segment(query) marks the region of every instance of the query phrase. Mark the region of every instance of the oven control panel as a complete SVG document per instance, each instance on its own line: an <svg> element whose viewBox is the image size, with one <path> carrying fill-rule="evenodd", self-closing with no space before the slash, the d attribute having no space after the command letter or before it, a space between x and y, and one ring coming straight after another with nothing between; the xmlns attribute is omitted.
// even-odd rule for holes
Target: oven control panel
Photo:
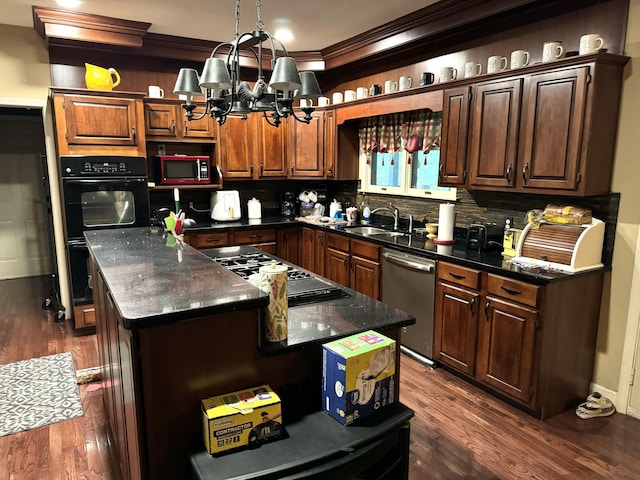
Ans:
<svg viewBox="0 0 640 480"><path fill-rule="evenodd" d="M63 177L106 177L139 176L146 177L147 171L146 159L142 157L100 156L64 156L60 158L61 166L61 173Z"/></svg>

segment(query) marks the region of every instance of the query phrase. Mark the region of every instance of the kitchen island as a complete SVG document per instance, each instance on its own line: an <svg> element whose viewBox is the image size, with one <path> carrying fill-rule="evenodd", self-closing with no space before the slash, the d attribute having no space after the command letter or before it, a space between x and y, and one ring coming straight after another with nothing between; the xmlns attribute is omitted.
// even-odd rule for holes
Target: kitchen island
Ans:
<svg viewBox="0 0 640 480"><path fill-rule="evenodd" d="M268 298L263 292L203 254L155 228L134 228L91 232L85 235L91 255L98 338L105 406L117 465L124 478L186 478L190 454L203 450L199 407L201 399L267 383L281 396L284 424L321 411L322 343L373 328L397 341L400 328L415 322L410 315L345 288L346 296L315 304L305 304L289 310L289 340L271 346L260 342L260 328Z"/></svg>

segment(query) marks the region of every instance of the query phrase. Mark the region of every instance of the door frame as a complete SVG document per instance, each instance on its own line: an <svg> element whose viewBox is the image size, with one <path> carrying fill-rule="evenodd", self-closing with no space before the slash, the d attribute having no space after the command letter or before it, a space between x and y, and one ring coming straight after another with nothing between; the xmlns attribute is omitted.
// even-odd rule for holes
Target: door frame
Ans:
<svg viewBox="0 0 640 480"><path fill-rule="evenodd" d="M617 410L621 413L629 414L634 416L640 418L640 411L630 411L631 397L633 390L631 384L634 378L635 367L640 349L640 297L630 296L628 309L624 343L622 356L617 398L615 403ZM637 291L640 289L640 256L636 253L640 252L640 226L639 224L635 249L636 255L634 261L633 273L631 283L630 292ZM640 379L635 379L637 383Z"/></svg>
<svg viewBox="0 0 640 480"><path fill-rule="evenodd" d="M48 174L50 179L50 192L54 234L54 247L56 258L61 302L65 309L65 319L71 318L73 307L70 286L66 280L69 276L63 222L60 185L55 179L60 178L58 170L53 118L50 105L46 98L24 98L0 97L0 106L11 108L36 108L42 111L44 132L45 150L47 161Z"/></svg>

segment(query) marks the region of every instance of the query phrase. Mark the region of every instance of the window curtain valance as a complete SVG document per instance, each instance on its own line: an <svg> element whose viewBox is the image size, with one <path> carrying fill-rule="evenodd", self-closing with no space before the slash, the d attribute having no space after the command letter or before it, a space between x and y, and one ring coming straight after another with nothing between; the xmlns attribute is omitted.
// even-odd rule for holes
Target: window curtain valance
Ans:
<svg viewBox="0 0 640 480"><path fill-rule="evenodd" d="M441 112L434 112L429 109L423 110L365 118L360 121L359 130L360 150L369 157L375 152L384 153L394 153L400 151L403 146L410 154L421 150L426 153L435 145L439 145L439 140L441 129Z"/></svg>

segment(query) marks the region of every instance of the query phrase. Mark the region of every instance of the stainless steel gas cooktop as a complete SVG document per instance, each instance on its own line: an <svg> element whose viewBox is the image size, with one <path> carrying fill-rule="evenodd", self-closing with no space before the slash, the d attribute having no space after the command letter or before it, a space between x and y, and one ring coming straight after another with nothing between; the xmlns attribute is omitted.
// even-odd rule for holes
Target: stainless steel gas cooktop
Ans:
<svg viewBox="0 0 640 480"><path fill-rule="evenodd" d="M339 287L321 278L316 277L309 273L287 264L288 268L288 303L290 307L303 304L313 303L350 296ZM222 257L212 256L208 251L202 252L209 256L218 263L246 280L252 275L258 273L261 266L276 265L282 265L284 262L263 253L253 253Z"/></svg>

